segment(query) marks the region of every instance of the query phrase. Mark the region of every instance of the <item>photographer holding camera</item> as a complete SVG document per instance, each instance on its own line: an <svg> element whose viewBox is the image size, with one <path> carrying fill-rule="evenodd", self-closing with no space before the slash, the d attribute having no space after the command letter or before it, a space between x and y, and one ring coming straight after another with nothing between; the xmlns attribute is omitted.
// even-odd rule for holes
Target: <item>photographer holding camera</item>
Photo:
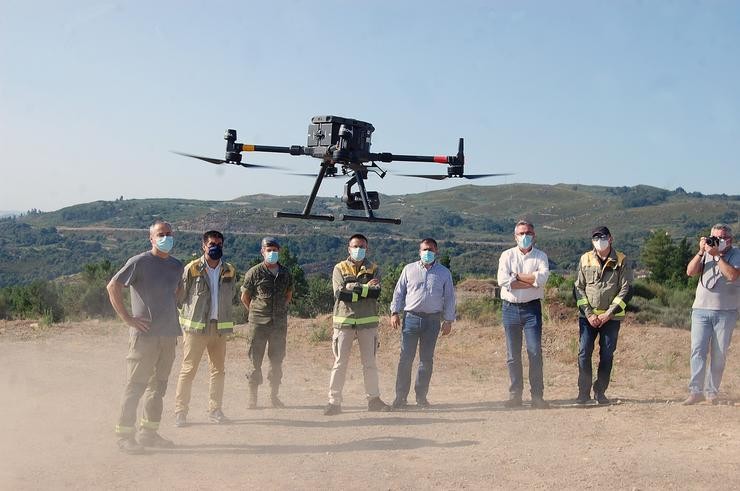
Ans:
<svg viewBox="0 0 740 491"><path fill-rule="evenodd" d="M689 384L690 395L682 404L692 405L706 400L712 404L716 404L727 352L738 315L738 307L740 296L740 286L737 281L740 265L740 253L732 244L732 233L730 227L724 224L717 224L712 227L710 237L701 237L698 252L687 265L687 275L692 276L701 275L692 309L691 342L691 356L690 360L691 376ZM711 351L711 360L708 373L706 373L707 357Z"/></svg>

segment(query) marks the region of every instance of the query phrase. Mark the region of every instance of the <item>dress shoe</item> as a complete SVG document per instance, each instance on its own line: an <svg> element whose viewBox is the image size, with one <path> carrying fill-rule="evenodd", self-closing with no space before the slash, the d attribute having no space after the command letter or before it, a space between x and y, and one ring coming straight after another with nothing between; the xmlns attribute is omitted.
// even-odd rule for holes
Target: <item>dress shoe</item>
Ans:
<svg viewBox="0 0 740 491"><path fill-rule="evenodd" d="M532 399L531 403L531 407L535 409L548 409L550 408L550 404L541 397L536 397Z"/></svg>
<svg viewBox="0 0 740 491"><path fill-rule="evenodd" d="M594 397L599 405L607 405L611 404L611 401L606 397L604 393L598 392L594 392Z"/></svg>
<svg viewBox="0 0 740 491"><path fill-rule="evenodd" d="M584 405L588 403L591 400L590 395L585 395L579 394L575 402L580 405Z"/></svg>
<svg viewBox="0 0 740 491"><path fill-rule="evenodd" d="M416 403L417 407L425 409L430 407L431 405L427 399L425 398L420 398L416 400Z"/></svg>
<svg viewBox="0 0 740 491"><path fill-rule="evenodd" d="M705 396L701 393L691 393L682 403L682 405L694 405L704 401L705 400Z"/></svg>
<svg viewBox="0 0 740 491"><path fill-rule="evenodd" d="M508 400L504 402L504 406L508 408L512 408L521 407L522 405L522 400L521 396L511 396Z"/></svg>
<svg viewBox="0 0 740 491"><path fill-rule="evenodd" d="M329 403L325 408L323 412L324 415L329 416L337 415L341 413L342 412L341 407L341 406L342 405Z"/></svg>
<svg viewBox="0 0 740 491"><path fill-rule="evenodd" d="M395 399L392 404L391 406L393 410L405 409L408 405L406 400L399 399Z"/></svg>

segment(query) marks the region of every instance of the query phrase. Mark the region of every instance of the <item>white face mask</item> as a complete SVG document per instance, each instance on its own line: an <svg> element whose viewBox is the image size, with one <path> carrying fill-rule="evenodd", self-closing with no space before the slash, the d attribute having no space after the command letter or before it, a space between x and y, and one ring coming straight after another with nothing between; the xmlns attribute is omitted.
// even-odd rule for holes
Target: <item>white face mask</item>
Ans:
<svg viewBox="0 0 740 491"><path fill-rule="evenodd" d="M597 240L593 240L592 243L594 248L598 251L603 251L609 248L609 243L608 239L599 239Z"/></svg>
<svg viewBox="0 0 740 491"><path fill-rule="evenodd" d="M727 245L727 243L725 239L720 239L718 245L718 249L721 253L722 252L726 249Z"/></svg>

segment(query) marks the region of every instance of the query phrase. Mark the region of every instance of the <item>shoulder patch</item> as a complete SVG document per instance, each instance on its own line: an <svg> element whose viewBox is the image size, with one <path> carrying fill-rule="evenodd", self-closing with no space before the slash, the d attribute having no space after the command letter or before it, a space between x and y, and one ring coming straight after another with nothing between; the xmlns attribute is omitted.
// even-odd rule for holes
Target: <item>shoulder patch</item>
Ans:
<svg viewBox="0 0 740 491"><path fill-rule="evenodd" d="M200 259L196 259L187 264L186 268L189 272L190 276L195 277L201 276L202 274L202 269L200 266Z"/></svg>
<svg viewBox="0 0 740 491"><path fill-rule="evenodd" d="M625 254L622 253L617 251L617 263L618 267L619 267L623 266L626 259L626 258Z"/></svg>

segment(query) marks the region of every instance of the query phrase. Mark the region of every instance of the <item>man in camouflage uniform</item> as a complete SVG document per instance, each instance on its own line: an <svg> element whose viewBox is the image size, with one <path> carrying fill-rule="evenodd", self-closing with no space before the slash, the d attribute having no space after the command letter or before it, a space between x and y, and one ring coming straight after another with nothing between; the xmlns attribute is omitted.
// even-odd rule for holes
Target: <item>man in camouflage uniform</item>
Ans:
<svg viewBox="0 0 740 491"><path fill-rule="evenodd" d="M375 357L378 345L378 300L380 293L380 277L377 265L368 261L365 256L368 248L368 239L359 233L350 238L348 249L349 257L334 267L332 279L335 301L333 320L333 332L332 347L335 359L330 378L329 402L324 411L324 415L335 415L341 413L342 392L353 341L357 337L363 368L364 382L369 411L387 411L391 408L380 399L378 374Z"/></svg>
<svg viewBox="0 0 740 491"><path fill-rule="evenodd" d="M280 246L275 237L264 237L261 243L261 253L264 260L246 272L241 289L241 301L248 310L249 324L253 330L249 350L249 358L253 369L247 374L250 389L248 407L257 408L258 387L263 381L261 368L266 348L270 365L270 369L267 376L271 387L271 403L273 407L280 408L286 407L278 397L279 388L283 374L282 364L286 351L287 325L287 308L292 298L294 285L290 271L278 262Z"/></svg>

